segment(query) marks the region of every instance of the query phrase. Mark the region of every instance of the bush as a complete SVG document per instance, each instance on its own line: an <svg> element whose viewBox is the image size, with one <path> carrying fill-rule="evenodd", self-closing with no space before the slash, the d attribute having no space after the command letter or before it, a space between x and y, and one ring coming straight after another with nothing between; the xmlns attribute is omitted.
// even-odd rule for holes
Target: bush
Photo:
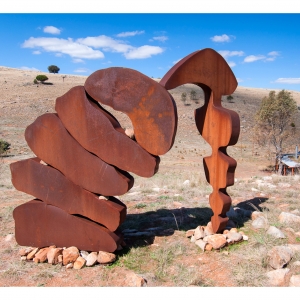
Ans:
<svg viewBox="0 0 300 300"><path fill-rule="evenodd" d="M186 93L182 93L181 96L181 102L182 100L185 104L186 100L186 95L187 97Z"/></svg>
<svg viewBox="0 0 300 300"><path fill-rule="evenodd" d="M48 77L45 75L37 75L36 78L36 80L42 82L42 83L47 80L48 80Z"/></svg>
<svg viewBox="0 0 300 300"><path fill-rule="evenodd" d="M1 139L0 140L0 155L3 155L6 151L10 149L10 146L11 144Z"/></svg>
<svg viewBox="0 0 300 300"><path fill-rule="evenodd" d="M33 82L35 83L33 84L38 84L38 82L36 78L35 78Z"/></svg>
<svg viewBox="0 0 300 300"><path fill-rule="evenodd" d="M49 73L54 73L54 74L59 72L60 71L60 67L59 69L56 65L50 65L48 68Z"/></svg>
<svg viewBox="0 0 300 300"><path fill-rule="evenodd" d="M196 93L196 91L192 90L190 93L190 99L193 100L197 100Z"/></svg>
<svg viewBox="0 0 300 300"><path fill-rule="evenodd" d="M231 102L233 98L233 96L232 95L228 95L227 98L228 102Z"/></svg>

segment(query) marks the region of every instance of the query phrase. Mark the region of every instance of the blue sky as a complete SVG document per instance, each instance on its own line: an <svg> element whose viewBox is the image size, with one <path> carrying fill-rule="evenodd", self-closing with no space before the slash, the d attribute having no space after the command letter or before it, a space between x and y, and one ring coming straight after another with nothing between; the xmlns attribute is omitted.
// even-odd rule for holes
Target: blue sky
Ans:
<svg viewBox="0 0 300 300"><path fill-rule="evenodd" d="M257 14L233 13L198 13L194 14L170 13L108 13L80 14L62 13L58 14L34 13L21 14L17 13L5 13L0 15L0 36L1 40L0 53L0 66L37 70L47 73L47 67L52 64L57 65L60 69L60 74L67 74L88 75L97 70L110 67L119 66L135 69L150 77L162 77L179 60L194 51L205 48L212 48L224 56L238 80L240 86L263 88L300 90L300 14L261 13Z"/></svg>

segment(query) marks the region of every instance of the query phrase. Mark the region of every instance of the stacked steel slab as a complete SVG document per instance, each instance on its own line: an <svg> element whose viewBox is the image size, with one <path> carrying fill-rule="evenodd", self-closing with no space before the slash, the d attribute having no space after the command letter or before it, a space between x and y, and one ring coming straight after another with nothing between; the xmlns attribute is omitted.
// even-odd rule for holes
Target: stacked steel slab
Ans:
<svg viewBox="0 0 300 300"><path fill-rule="evenodd" d="M87 78L84 86L76 86L57 99L55 107L57 114L48 113L40 116L25 130L26 141L36 157L11 164L12 182L16 189L29 194L37 198L15 208L13 214L15 221L15 233L17 242L21 245L40 247L55 245L59 247L75 246L82 250L114 252L122 241L118 228L126 217L126 206L114 196L125 194L133 186L134 180L128 171L144 177L151 177L157 172L160 160L159 156L167 152L173 145L177 127L176 105L171 95L158 83L137 71L125 68L110 68L95 72ZM135 140L129 138L115 117L103 108L99 102L128 115L134 128Z"/></svg>

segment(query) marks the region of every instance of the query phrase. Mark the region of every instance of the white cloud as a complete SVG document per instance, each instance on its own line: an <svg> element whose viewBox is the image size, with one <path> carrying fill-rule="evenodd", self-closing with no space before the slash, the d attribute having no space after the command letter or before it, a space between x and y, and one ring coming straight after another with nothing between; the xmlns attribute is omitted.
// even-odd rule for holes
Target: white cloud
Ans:
<svg viewBox="0 0 300 300"><path fill-rule="evenodd" d="M118 37L125 37L138 35L143 34L145 33L144 29L143 31L134 31L126 32L122 32L116 35Z"/></svg>
<svg viewBox="0 0 300 300"><path fill-rule="evenodd" d="M277 51L271 51L273 52L269 52L268 55L271 56L278 56L281 54Z"/></svg>
<svg viewBox="0 0 300 300"><path fill-rule="evenodd" d="M74 71L74 72L79 73L85 73L89 72L89 70L85 68L79 68L75 70Z"/></svg>
<svg viewBox="0 0 300 300"><path fill-rule="evenodd" d="M101 51L92 49L92 48L74 41L70 38L68 39L50 38L46 38L42 37L38 38L31 37L22 44L22 48L41 48L48 52L53 52L63 54L67 54L73 58L92 59L104 58L104 55Z"/></svg>
<svg viewBox="0 0 300 300"><path fill-rule="evenodd" d="M225 59L229 57L236 56L243 56L244 54L244 52L242 51L233 51L225 50L221 50L217 52L225 58Z"/></svg>
<svg viewBox="0 0 300 300"><path fill-rule="evenodd" d="M230 67L232 67L236 66L236 63L231 61L229 62L230 61L227 62Z"/></svg>
<svg viewBox="0 0 300 300"><path fill-rule="evenodd" d="M41 71L38 69L33 67L29 67L23 66L19 69L31 71Z"/></svg>
<svg viewBox="0 0 300 300"><path fill-rule="evenodd" d="M93 37L89 37L78 39L75 41L77 42L84 45L96 48L102 48L103 51L108 51L124 53L135 47L133 47L121 41L116 40L110 37L103 35L99 35L101 36Z"/></svg>
<svg viewBox="0 0 300 300"><path fill-rule="evenodd" d="M46 33L54 34L58 34L58 36L61 32L61 30L53 26L47 26L43 28L43 31Z"/></svg>
<svg viewBox="0 0 300 300"><path fill-rule="evenodd" d="M31 52L35 55L37 55L41 54L41 51L37 51L39 50Z"/></svg>
<svg viewBox="0 0 300 300"><path fill-rule="evenodd" d="M244 62L248 63L256 61L265 59L265 56L263 55L250 55L246 57L245 56Z"/></svg>
<svg viewBox="0 0 300 300"><path fill-rule="evenodd" d="M152 40L156 40L162 42L164 42L169 39L168 38L167 36L157 36L152 38L154 39Z"/></svg>
<svg viewBox="0 0 300 300"><path fill-rule="evenodd" d="M245 81L244 80L240 78L236 78L238 83L241 82Z"/></svg>
<svg viewBox="0 0 300 300"><path fill-rule="evenodd" d="M113 62L110 61L106 61L108 62L102 62L103 65L111 64Z"/></svg>
<svg viewBox="0 0 300 300"><path fill-rule="evenodd" d="M84 63L84 60L79 58L75 58L71 61L74 63Z"/></svg>
<svg viewBox="0 0 300 300"><path fill-rule="evenodd" d="M300 84L300 78L278 78L278 79L274 81L277 83L292 84Z"/></svg>
<svg viewBox="0 0 300 300"><path fill-rule="evenodd" d="M145 45L137 48L134 48L125 53L124 54L125 58L128 59L142 59L151 57L152 55L156 55L161 53L165 50L161 48L162 47Z"/></svg>
<svg viewBox="0 0 300 300"><path fill-rule="evenodd" d="M230 42L231 38L236 38L233 36L229 36L225 34L219 36L217 35L216 35L210 38L213 42Z"/></svg>

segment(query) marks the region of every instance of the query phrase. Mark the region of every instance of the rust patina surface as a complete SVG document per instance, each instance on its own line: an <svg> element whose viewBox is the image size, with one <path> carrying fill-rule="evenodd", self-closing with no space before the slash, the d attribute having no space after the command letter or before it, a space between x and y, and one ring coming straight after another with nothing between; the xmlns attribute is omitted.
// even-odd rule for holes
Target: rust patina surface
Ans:
<svg viewBox="0 0 300 300"><path fill-rule="evenodd" d="M234 174L236 166L236 161L232 158L228 156L226 150L227 146L233 145L237 142L240 130L240 121L237 113L222 107L221 102L222 95L229 95L233 93L237 86L237 81L232 71L222 56L212 49L204 49L193 53L184 58L169 70L159 83L167 89L172 89L180 85L188 83L196 84L203 89L205 96L205 102L204 106L195 110L195 119L196 125L200 133L212 148L212 155L204 158L203 162L207 181L212 185L213 191L209 198L210 204L214 214L211 219L214 232L222 232L226 225L228 220L225 213L230 209L231 199L225 188L234 184Z"/></svg>

